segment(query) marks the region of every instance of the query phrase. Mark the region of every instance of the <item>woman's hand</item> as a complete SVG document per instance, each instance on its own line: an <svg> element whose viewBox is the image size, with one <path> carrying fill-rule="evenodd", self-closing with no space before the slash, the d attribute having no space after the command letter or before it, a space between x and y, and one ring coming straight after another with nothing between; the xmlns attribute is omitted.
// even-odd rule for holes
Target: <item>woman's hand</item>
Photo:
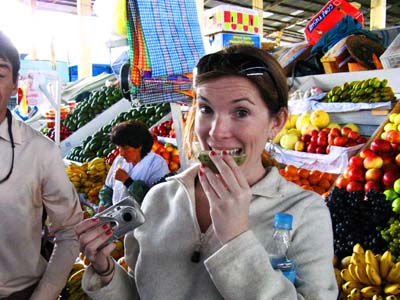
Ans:
<svg viewBox="0 0 400 300"><path fill-rule="evenodd" d="M124 182L129 178L129 174L123 169L122 168L118 168L115 172L115 179L119 181Z"/></svg>
<svg viewBox="0 0 400 300"><path fill-rule="evenodd" d="M112 230L108 224L99 225L99 218L91 218L89 219L85 219L75 226L75 231L78 237L80 245L80 250L91 263L94 269L99 273L106 273L112 266L113 262L111 257L111 253L116 247L114 243L111 243L99 250L99 247L103 245L112 235ZM113 273L101 280L106 284L111 281Z"/></svg>
<svg viewBox="0 0 400 300"><path fill-rule="evenodd" d="M200 182L208 199L210 207L210 213L214 230L218 239L223 245L235 237L248 230L248 221L249 209L251 198L251 189L245 177L231 156L222 151L222 155L217 155L213 150L209 155L219 171L219 174L215 174L207 167L203 165L200 167L199 174Z"/></svg>

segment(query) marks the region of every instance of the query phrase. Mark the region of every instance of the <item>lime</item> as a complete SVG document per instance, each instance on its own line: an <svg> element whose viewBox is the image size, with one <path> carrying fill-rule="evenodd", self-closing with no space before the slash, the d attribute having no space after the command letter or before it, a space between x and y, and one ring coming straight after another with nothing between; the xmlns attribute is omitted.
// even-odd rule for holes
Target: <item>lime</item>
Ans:
<svg viewBox="0 0 400 300"><path fill-rule="evenodd" d="M400 178L396 180L393 185L393 188L396 193L400 194Z"/></svg>
<svg viewBox="0 0 400 300"><path fill-rule="evenodd" d="M400 198L397 198L393 200L392 205L392 211L398 214L400 214Z"/></svg>
<svg viewBox="0 0 400 300"><path fill-rule="evenodd" d="M395 191L391 189L388 189L384 191L384 195L386 196L386 200L388 201L392 201L400 196L395 192Z"/></svg>

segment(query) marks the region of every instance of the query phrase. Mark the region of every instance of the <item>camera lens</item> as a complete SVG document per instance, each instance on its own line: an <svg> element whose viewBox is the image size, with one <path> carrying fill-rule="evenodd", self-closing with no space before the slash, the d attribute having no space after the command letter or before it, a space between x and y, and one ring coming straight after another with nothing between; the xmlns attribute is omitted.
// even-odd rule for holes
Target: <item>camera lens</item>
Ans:
<svg viewBox="0 0 400 300"><path fill-rule="evenodd" d="M129 222L132 221L133 217L131 213L129 212L125 212L122 216L122 217L125 222Z"/></svg>

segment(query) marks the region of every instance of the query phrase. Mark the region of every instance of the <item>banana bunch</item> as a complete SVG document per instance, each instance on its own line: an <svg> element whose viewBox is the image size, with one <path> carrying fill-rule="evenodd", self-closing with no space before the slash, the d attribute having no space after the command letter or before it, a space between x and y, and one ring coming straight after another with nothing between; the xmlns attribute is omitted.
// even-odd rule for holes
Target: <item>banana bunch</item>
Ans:
<svg viewBox="0 0 400 300"><path fill-rule="evenodd" d="M355 103L360 102L367 102L371 103L389 101L395 100L396 98L393 91L391 87L387 86L389 80L385 79L381 80L376 77L363 80L358 80L350 82L346 82L340 86L336 86L329 91L324 98L322 102L351 102Z"/></svg>
<svg viewBox="0 0 400 300"><path fill-rule="evenodd" d="M347 256L340 261L341 269L340 273L341 281L335 268L336 281L341 285L341 289L345 295L343 299L360 300L368 299L379 300L400 300L400 262L394 263L390 250L386 251L383 255L375 254L370 250L364 250L360 244L356 244L353 248L353 252L351 256Z"/></svg>
<svg viewBox="0 0 400 300"><path fill-rule="evenodd" d="M73 162L72 162L67 166L66 171L68 176L70 180L73 184L76 190L80 193L82 185L87 179L86 166L84 165L79 165Z"/></svg>
<svg viewBox="0 0 400 300"><path fill-rule="evenodd" d="M85 270L86 269L82 268L70 275L67 281L67 288L69 292L69 300L90 300L89 296L84 292L81 285L81 281Z"/></svg>

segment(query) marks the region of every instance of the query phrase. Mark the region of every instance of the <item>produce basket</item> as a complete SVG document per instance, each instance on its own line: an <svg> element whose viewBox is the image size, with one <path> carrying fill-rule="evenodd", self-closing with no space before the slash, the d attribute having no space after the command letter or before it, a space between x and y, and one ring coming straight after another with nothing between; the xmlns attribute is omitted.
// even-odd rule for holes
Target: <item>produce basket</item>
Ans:
<svg viewBox="0 0 400 300"><path fill-rule="evenodd" d="M347 166L349 158L359 151L363 146L365 144L362 144L350 147L345 147L331 146L329 154L317 154L285 149L275 144L267 143L265 147L279 163L287 165L294 165L297 167L312 170L314 169L335 174L342 174Z"/></svg>
<svg viewBox="0 0 400 300"><path fill-rule="evenodd" d="M380 57L381 62L383 66L385 69L392 68L396 68L400 67L400 34L397 35L397 36L387 49Z"/></svg>

